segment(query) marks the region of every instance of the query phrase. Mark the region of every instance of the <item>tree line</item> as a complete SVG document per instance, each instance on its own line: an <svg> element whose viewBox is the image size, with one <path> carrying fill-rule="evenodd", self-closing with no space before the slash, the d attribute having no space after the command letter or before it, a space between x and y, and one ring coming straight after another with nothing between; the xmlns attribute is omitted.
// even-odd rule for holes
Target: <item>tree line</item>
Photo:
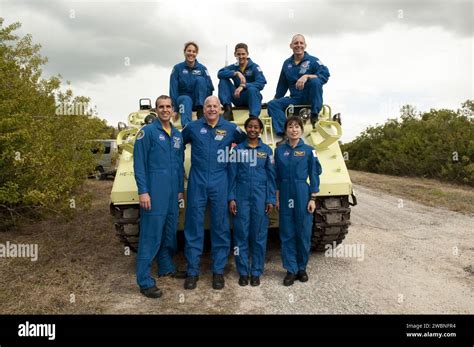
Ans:
<svg viewBox="0 0 474 347"><path fill-rule="evenodd" d="M440 179L446 181L470 185L474 185L474 100L466 100L458 110L442 109L432 109L428 112L418 112L413 106L407 105L402 107L400 111L400 117L396 119L389 119L385 124L368 127L354 140L342 146L342 151L346 152L347 164L350 169L401 176L413 176Z"/></svg>
<svg viewBox="0 0 474 347"><path fill-rule="evenodd" d="M107 125L90 106L90 98L83 96L75 96L70 88L62 86L62 79L60 75L47 78L42 77L42 67L48 60L40 54L41 45L33 43L31 35L20 36L15 34L22 24L16 22L5 27L4 19L0 17L0 221L0 230L5 230L14 226L20 218L36 218L48 211L55 211L62 214L72 213L75 202L75 193L89 173L94 171L96 158L91 151L91 140L114 137L114 128Z"/></svg>

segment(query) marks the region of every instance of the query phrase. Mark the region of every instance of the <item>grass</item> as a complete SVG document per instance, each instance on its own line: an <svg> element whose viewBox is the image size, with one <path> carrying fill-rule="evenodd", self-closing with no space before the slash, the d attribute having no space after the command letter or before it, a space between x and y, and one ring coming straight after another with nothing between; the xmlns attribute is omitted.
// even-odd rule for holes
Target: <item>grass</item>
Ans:
<svg viewBox="0 0 474 347"><path fill-rule="evenodd" d="M474 214L474 188L466 185L452 184L433 179L406 177L391 176L352 170L350 170L351 179L353 183L382 191L410 199L432 207L442 207L450 210L467 214Z"/></svg>

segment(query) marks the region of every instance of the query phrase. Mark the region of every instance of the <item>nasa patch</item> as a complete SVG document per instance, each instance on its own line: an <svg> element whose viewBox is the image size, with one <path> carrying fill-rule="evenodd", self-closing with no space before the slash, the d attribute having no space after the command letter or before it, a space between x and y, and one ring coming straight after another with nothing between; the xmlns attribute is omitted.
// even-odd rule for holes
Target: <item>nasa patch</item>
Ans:
<svg viewBox="0 0 474 347"><path fill-rule="evenodd" d="M200 133L202 134L206 134L207 133L207 129L205 128L201 128Z"/></svg>
<svg viewBox="0 0 474 347"><path fill-rule="evenodd" d="M165 137L162 133L161 135L160 133L159 138L161 141L165 141Z"/></svg>
<svg viewBox="0 0 474 347"><path fill-rule="evenodd" d="M185 69L181 72L184 74L188 74L189 73L188 70Z"/></svg>
<svg viewBox="0 0 474 347"><path fill-rule="evenodd" d="M289 151L285 151L284 154L284 156L289 156L290 154L290 152Z"/></svg>
<svg viewBox="0 0 474 347"><path fill-rule="evenodd" d="M287 68L290 69L292 68L292 64L291 63L287 65Z"/></svg>

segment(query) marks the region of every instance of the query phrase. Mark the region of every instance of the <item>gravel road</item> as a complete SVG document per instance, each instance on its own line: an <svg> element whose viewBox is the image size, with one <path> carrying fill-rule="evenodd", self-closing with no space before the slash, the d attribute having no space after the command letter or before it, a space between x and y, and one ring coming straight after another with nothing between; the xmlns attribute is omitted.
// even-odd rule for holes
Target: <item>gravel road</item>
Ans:
<svg viewBox="0 0 474 347"><path fill-rule="evenodd" d="M159 285L165 292L160 300L148 299L139 294L135 281L133 255L125 262L126 269L118 268L103 280L109 288L103 298L106 308L105 313L219 313L242 314L387 313L474 313L474 216L429 207L360 186L355 186L359 205L353 208L351 217L352 223L347 237L343 244L346 250L359 250L340 258L343 248L332 258L323 253L311 255L308 270L310 280L306 283L296 283L291 287L283 287L282 282L285 273L281 266L278 237L274 232L269 239L266 270L260 287L238 287L234 259L230 259L226 275L226 287L221 291L212 290L211 285L209 254L204 255L202 263L203 273L195 291L185 291L182 286L183 281L169 278L159 280ZM182 267L184 262L181 256L177 263Z"/></svg>

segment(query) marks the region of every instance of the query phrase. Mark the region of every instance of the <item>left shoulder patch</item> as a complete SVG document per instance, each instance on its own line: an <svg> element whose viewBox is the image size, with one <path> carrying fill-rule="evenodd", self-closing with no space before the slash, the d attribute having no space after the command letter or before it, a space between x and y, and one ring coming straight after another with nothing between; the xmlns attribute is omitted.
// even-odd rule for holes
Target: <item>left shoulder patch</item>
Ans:
<svg viewBox="0 0 474 347"><path fill-rule="evenodd" d="M312 150L313 156L313 157L317 157L317 151L316 150Z"/></svg>
<svg viewBox="0 0 474 347"><path fill-rule="evenodd" d="M146 133L142 130L140 130L137 135L136 139L138 140L142 140L140 139L144 138L145 134Z"/></svg>
<svg viewBox="0 0 474 347"><path fill-rule="evenodd" d="M301 157L305 156L305 151L295 151L294 154L294 156Z"/></svg>

